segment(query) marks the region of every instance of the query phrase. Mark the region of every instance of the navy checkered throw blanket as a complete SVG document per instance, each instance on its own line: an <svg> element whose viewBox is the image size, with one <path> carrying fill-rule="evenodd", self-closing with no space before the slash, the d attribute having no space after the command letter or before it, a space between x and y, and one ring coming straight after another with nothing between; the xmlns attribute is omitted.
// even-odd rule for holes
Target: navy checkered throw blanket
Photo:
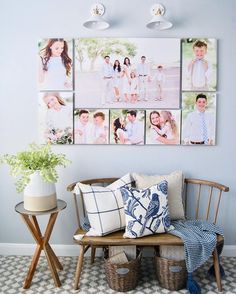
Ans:
<svg viewBox="0 0 236 294"><path fill-rule="evenodd" d="M185 256L187 271L191 273L207 261L211 255L216 246L217 240L217 234L223 235L222 229L216 225L206 221L198 220L180 220L176 221L171 222L175 228L175 229L168 232L179 237L183 240L184 244Z"/></svg>
<svg viewBox="0 0 236 294"><path fill-rule="evenodd" d="M192 272L202 265L208 260L216 246L217 242L217 234L223 235L222 229L216 225L206 221L198 220L179 220L177 221L173 221L172 223L175 229L169 232L169 233L179 237L183 240L184 244L185 257L186 265L188 273L188 281L187 285L193 281L199 289L196 291L192 291L189 289L191 293L201 293L200 289L196 282L192 280Z"/></svg>

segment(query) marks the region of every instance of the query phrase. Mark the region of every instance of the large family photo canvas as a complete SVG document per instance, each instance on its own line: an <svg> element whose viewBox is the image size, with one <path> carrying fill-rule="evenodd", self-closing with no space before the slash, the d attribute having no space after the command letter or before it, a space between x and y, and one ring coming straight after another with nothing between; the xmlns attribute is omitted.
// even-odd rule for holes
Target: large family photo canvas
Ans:
<svg viewBox="0 0 236 294"><path fill-rule="evenodd" d="M84 107L93 108L145 108L179 108L180 99L179 95L180 91L180 39L150 38L81 38L75 40L75 106L79 108Z"/></svg>

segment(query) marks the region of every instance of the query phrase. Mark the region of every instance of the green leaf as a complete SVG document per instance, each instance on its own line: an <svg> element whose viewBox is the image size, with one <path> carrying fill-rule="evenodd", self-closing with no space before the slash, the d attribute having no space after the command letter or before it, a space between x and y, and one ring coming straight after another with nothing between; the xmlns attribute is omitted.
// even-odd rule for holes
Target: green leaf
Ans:
<svg viewBox="0 0 236 294"><path fill-rule="evenodd" d="M11 155L7 154L0 156L0 164L4 163L9 165L10 169L10 174L14 177L21 177L15 182L17 192L22 192L30 180L30 175L39 170L45 182L56 182L58 179L58 175L56 169L57 166L61 166L65 167L71 162L66 158L65 154L56 154L52 152L50 145L38 145L34 143L29 145L28 150L19 152L15 155Z"/></svg>

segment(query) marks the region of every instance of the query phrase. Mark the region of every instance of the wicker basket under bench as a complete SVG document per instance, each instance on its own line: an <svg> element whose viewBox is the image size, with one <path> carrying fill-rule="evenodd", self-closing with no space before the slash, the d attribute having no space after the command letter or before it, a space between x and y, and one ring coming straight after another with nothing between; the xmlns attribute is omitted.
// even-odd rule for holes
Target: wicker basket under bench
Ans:
<svg viewBox="0 0 236 294"><path fill-rule="evenodd" d="M80 247L80 251L78 259L75 277L74 289L78 289L82 268L84 256L85 252L91 247L91 262L93 264L97 247L119 246L135 245L139 247L152 247L156 248L157 246L164 245L183 246L183 242L180 238L168 233L157 234L134 239L123 238L124 231L120 231L101 237L95 237L85 236L80 240L74 240ZM196 197L195 205L196 207L194 219L205 219L216 223L219 210L219 206L222 194L222 192L228 192L229 188L218 183L204 180L194 179L185 179L185 208L188 208L188 203L191 199L191 208L193 208L193 201L192 197ZM216 248L213 252L213 259L216 279L218 290L222 291L220 272L217 250ZM102 184L107 185L117 180L117 178L103 178L101 179L96 179L81 181L81 183L93 185ZM87 233L81 229L79 213L81 210L84 215L84 206L82 200L82 206L79 211L77 197L76 193L74 196L78 225L79 226L74 235ZM205 195L203 196L202 192L206 186L209 190L206 199L204 199L206 205L201 205L201 201ZM224 240L222 236L218 236L217 241L217 245L223 244ZM73 192L76 183L68 185L67 190ZM197 188L196 193L193 193L193 188L188 187L191 185ZM216 198L213 196L215 191L217 193ZM81 192L81 196L83 200L83 196Z"/></svg>

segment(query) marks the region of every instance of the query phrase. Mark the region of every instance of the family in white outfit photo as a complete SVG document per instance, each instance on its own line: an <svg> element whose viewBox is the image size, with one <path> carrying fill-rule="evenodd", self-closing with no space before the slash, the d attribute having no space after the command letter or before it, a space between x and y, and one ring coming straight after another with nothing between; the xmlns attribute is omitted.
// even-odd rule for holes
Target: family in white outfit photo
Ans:
<svg viewBox="0 0 236 294"><path fill-rule="evenodd" d="M157 65L156 72L152 77L150 69L150 65L146 63L146 56L141 56L140 62L136 67L132 65L129 57L125 57L122 66L117 58L113 65L108 55L104 57L104 63L102 67L102 82L103 86L102 93L102 105L108 103L112 103L122 101L128 103L135 103L140 100L145 101L150 100L150 83L152 82L155 87L155 100L162 100L163 96L163 88L166 78L163 67L162 65Z"/></svg>
<svg viewBox="0 0 236 294"><path fill-rule="evenodd" d="M179 96L180 90L180 39L154 38L81 38L75 40L75 71L74 75L75 89L75 108L82 108L86 106L88 108L145 108L179 108L180 104Z"/></svg>

